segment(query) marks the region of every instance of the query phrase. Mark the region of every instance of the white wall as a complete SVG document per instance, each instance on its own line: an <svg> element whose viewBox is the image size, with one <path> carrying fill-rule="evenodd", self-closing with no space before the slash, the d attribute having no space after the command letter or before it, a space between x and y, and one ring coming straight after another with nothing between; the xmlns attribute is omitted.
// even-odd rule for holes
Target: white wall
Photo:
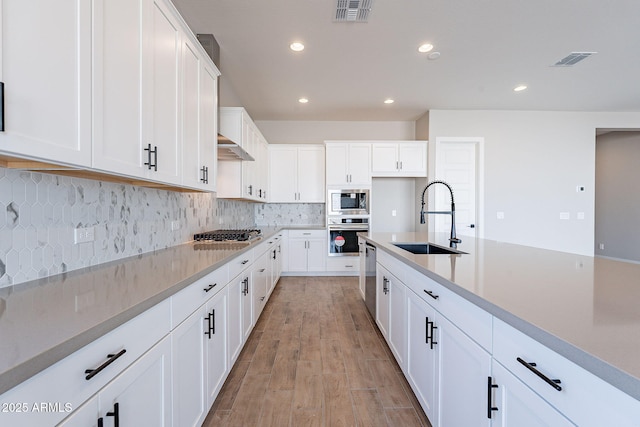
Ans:
<svg viewBox="0 0 640 427"><path fill-rule="evenodd" d="M593 256L594 228L595 161L595 128L640 128L640 113L533 112L529 111L464 111L430 110L428 118L429 140L433 142L439 137L483 137L485 141L485 224L477 224L484 228L485 238ZM429 170L434 170L435 144L429 143ZM569 212L570 220L559 220L560 212ZM498 221L495 214L499 211L504 212L505 218ZM586 186L586 192L576 192L576 185ZM576 220L577 212L584 212L585 220Z"/></svg>
<svg viewBox="0 0 640 427"><path fill-rule="evenodd" d="M279 144L294 143L315 143L320 144L327 140L413 140L415 135L415 122L411 121L255 121L256 125L269 143Z"/></svg>
<svg viewBox="0 0 640 427"><path fill-rule="evenodd" d="M414 231L416 214L415 201L415 178L373 178L372 182L371 197L371 231L382 232L403 232ZM395 216L391 212L395 210Z"/></svg>

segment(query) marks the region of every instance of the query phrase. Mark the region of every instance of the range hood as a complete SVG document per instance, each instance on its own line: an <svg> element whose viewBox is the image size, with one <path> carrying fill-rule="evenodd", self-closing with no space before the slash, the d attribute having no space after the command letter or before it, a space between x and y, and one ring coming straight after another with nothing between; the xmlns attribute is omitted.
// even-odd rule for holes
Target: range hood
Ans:
<svg viewBox="0 0 640 427"><path fill-rule="evenodd" d="M218 133L218 137L217 150L218 160L223 161L254 161L255 159L246 151L240 146L236 143L224 136Z"/></svg>

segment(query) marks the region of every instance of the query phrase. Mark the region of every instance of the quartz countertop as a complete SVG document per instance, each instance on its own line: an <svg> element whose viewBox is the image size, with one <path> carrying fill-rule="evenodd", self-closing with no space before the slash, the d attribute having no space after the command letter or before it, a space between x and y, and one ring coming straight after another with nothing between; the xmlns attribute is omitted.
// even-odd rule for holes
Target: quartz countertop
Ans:
<svg viewBox="0 0 640 427"><path fill-rule="evenodd" d="M281 229L277 227L269 228L262 227L263 237L252 242L226 243L192 242L54 276L0 289L0 393L4 392L121 325L216 269L271 237Z"/></svg>
<svg viewBox="0 0 640 427"><path fill-rule="evenodd" d="M591 257L463 236L457 249L468 254L456 255L416 255L396 247L392 243L431 242L448 247L448 235L420 233L359 233L366 240L480 307L640 401L640 265L601 258Z"/></svg>

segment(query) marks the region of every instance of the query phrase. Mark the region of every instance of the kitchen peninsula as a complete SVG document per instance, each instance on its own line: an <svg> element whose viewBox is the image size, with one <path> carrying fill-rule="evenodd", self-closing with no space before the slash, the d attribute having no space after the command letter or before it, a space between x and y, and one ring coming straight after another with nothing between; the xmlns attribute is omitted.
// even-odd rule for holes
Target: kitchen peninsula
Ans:
<svg viewBox="0 0 640 427"><path fill-rule="evenodd" d="M399 248L393 243L431 242L449 247L448 235L420 233L371 233L359 236L378 248L378 282L384 281L383 292L393 294L394 281L404 284L408 302L394 313L391 304L389 335L393 334L393 322L399 314L407 324L405 337L385 337L392 348L394 339L401 343L395 356L420 400L422 394L412 380L412 328L419 331L418 344L432 341L434 345L446 339L442 324L438 325L432 315L428 315L426 332L424 316L418 326L412 324L412 299L425 302L453 322L458 314L463 321L456 326L475 341L488 361L488 373L484 376L482 404L487 405L487 377L499 384L489 389L489 405L500 408L508 402L499 398L502 388L495 376L499 362L514 373L520 368L526 372L535 367L551 376L550 382L559 381L555 389L534 376L526 382L529 387L542 387L541 395L572 422L581 425L599 425L594 417L588 418L592 407L597 407L601 417L614 425L634 425L640 417L640 363L640 315L636 307L640 297L640 265L541 249L463 236L456 249L467 254L419 255ZM525 349L516 348L520 345L533 347L536 360L527 360L528 368L515 358L525 359ZM424 397L423 407L434 425L443 425L429 409L430 402ZM562 369L554 369L542 360L557 360ZM613 422L612 413L623 414L620 423ZM446 312L453 305L458 305L457 311ZM382 293L378 287L378 305Z"/></svg>

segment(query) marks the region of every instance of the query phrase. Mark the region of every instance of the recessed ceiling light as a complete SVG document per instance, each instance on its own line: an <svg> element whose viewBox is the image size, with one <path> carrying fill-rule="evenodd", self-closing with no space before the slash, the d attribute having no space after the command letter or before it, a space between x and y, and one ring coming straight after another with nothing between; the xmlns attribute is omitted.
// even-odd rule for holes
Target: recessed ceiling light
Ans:
<svg viewBox="0 0 640 427"><path fill-rule="evenodd" d="M441 55L441 53L437 51L436 51L428 54L427 57L430 60L437 60Z"/></svg>
<svg viewBox="0 0 640 427"><path fill-rule="evenodd" d="M426 53L431 51L434 47L432 44L426 43L424 44L423 44L418 47L418 51L422 53Z"/></svg>
<svg viewBox="0 0 640 427"><path fill-rule="evenodd" d="M513 90L516 92L518 92L523 91L527 89L527 86L525 85L520 85L516 86Z"/></svg>
<svg viewBox="0 0 640 427"><path fill-rule="evenodd" d="M294 42L289 45L290 49L296 52L298 52L304 50L305 47L303 43L299 42Z"/></svg>
<svg viewBox="0 0 640 427"><path fill-rule="evenodd" d="M394 102L394 100L389 98L387 99L385 99L384 102L386 104L393 104Z"/></svg>
<svg viewBox="0 0 640 427"><path fill-rule="evenodd" d="M307 98L303 97L301 98L299 98L298 102L304 104L308 103L310 101Z"/></svg>

